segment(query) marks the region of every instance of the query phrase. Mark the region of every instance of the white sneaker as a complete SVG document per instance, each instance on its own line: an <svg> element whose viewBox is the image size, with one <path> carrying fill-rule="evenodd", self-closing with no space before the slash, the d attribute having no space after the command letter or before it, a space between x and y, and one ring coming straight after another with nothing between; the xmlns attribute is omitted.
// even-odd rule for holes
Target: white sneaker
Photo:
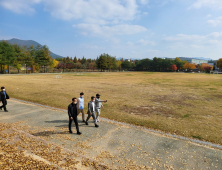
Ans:
<svg viewBox="0 0 222 170"><path fill-rule="evenodd" d="M97 122L100 122L99 118L98 120L97 118Z"/></svg>

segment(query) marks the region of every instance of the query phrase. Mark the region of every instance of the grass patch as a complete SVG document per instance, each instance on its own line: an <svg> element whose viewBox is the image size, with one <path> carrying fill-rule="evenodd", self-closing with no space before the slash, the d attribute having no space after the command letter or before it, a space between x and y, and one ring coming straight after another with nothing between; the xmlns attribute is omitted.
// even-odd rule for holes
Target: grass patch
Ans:
<svg viewBox="0 0 222 170"><path fill-rule="evenodd" d="M143 74L154 74L154 72L146 72Z"/></svg>
<svg viewBox="0 0 222 170"><path fill-rule="evenodd" d="M199 136L193 136L192 134L192 137L200 140L203 139Z"/></svg>
<svg viewBox="0 0 222 170"><path fill-rule="evenodd" d="M1 86L5 86L8 93L11 97L43 104L55 107L66 109L68 105L73 97L79 97L80 92L85 92L85 112L87 112L87 104L93 94L101 93L101 99L108 100L101 112L101 116L106 118L159 130L169 133L174 133L188 137L190 137L194 134L201 137L202 140L222 144L222 134L221 132L222 126L221 122L222 118L221 114L222 92L222 74L220 79L214 79L206 74L189 74L179 73L175 74L169 73L138 72L116 73L108 72L110 73L83 73L83 75L77 75L76 73L62 74L60 79L56 79L54 74L20 75L0 76ZM212 134L207 136L205 134ZM192 120L190 118L192 114ZM215 90L212 91L207 89Z"/></svg>
<svg viewBox="0 0 222 170"><path fill-rule="evenodd" d="M190 116L190 114L187 114L180 117L185 118L186 118Z"/></svg>
<svg viewBox="0 0 222 170"><path fill-rule="evenodd" d="M98 73L99 74L87 73L75 73L77 74L72 74L72 76L78 76L91 77L100 77L102 76Z"/></svg>
<svg viewBox="0 0 222 170"><path fill-rule="evenodd" d="M215 88L209 88L209 90L218 90Z"/></svg>

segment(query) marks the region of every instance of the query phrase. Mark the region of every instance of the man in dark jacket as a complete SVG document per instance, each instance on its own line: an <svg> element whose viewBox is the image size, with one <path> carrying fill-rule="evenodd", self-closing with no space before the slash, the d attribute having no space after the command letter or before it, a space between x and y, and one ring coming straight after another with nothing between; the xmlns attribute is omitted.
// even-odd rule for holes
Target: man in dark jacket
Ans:
<svg viewBox="0 0 222 170"><path fill-rule="evenodd" d="M77 102L77 98L73 98L72 101L72 102L68 107L69 124L69 133L73 133L71 129L71 125L73 120L74 120L78 136L79 135L81 135L81 131L80 133L79 130L77 118L78 113Z"/></svg>
<svg viewBox="0 0 222 170"><path fill-rule="evenodd" d="M2 101L3 105L0 107L1 111L3 107L4 109L4 111L7 112L9 111L6 109L7 101L6 99L9 99L9 97L5 90L5 87L1 87L0 97L0 101Z"/></svg>

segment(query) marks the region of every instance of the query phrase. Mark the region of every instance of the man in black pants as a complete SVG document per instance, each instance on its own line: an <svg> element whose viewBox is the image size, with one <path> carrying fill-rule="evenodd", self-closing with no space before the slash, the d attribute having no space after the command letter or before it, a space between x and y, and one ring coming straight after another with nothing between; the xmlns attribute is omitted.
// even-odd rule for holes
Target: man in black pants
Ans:
<svg viewBox="0 0 222 170"><path fill-rule="evenodd" d="M72 102L68 107L69 124L69 133L73 133L71 129L71 125L73 120L74 120L78 136L79 135L81 135L81 131L80 133L79 130L77 118L78 113L77 102L77 98L73 98L72 101Z"/></svg>
<svg viewBox="0 0 222 170"><path fill-rule="evenodd" d="M0 97L0 101L2 101L3 105L0 107L1 111L3 107L4 109L4 111L7 112L9 111L6 109L7 101L6 99L9 99L9 97L5 90L5 87L1 87Z"/></svg>

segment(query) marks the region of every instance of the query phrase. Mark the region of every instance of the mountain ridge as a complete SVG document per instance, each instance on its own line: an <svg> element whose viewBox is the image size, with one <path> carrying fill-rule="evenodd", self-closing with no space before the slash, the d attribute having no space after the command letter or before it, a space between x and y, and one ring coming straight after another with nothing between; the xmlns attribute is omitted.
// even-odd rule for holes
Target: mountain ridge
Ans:
<svg viewBox="0 0 222 170"><path fill-rule="evenodd" d="M39 43L33 40L22 40L14 38L13 38L9 40L3 40L6 41L11 44L16 44L20 46L25 46L30 47L32 45L35 47L39 46L38 45L40 46L44 46ZM56 54L50 51L51 55L53 59L59 58L63 58L65 57ZM1 39L0 41L2 41Z"/></svg>

